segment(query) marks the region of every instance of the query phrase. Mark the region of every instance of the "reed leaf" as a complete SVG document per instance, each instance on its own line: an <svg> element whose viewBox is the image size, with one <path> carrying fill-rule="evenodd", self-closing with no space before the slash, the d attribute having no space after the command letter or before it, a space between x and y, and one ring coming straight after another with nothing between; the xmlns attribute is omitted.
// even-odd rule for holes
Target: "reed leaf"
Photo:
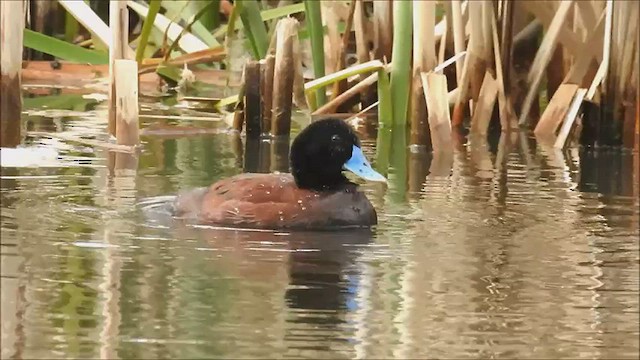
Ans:
<svg viewBox="0 0 640 360"><path fill-rule="evenodd" d="M65 12L65 40L68 42L72 43L74 39L78 34L79 30L79 24L77 20L73 17L73 15L68 12Z"/></svg>
<svg viewBox="0 0 640 360"><path fill-rule="evenodd" d="M305 11L305 5L301 3L300 4L296 4L284 6L272 9L265 10L260 12L260 16L263 21L266 21L286 16ZM225 25L220 26L212 35L217 38L229 32L232 25L231 19L229 19L229 23ZM238 30L243 29L243 24L234 24L233 29ZM234 12L237 12L237 7L234 7Z"/></svg>
<svg viewBox="0 0 640 360"><path fill-rule="evenodd" d="M188 53L207 49L209 46L199 38L190 33L181 34L184 30L183 28L163 15L158 13L155 18L153 24L161 31L167 33L167 37L172 41L176 41L180 37L178 44L182 50ZM148 17L149 10L145 5L132 1L128 1L128 6L143 18Z"/></svg>
<svg viewBox="0 0 640 360"><path fill-rule="evenodd" d="M220 24L220 0L209 0L212 5L210 6L205 15L200 19L200 23L209 31L206 33L210 34L211 31L217 28Z"/></svg>
<svg viewBox="0 0 640 360"><path fill-rule="evenodd" d="M393 105L393 124L402 126L407 124L409 98L411 79L412 34L412 1L396 1L394 4L394 28L392 55L392 61L390 83L390 88Z"/></svg>
<svg viewBox="0 0 640 360"><path fill-rule="evenodd" d="M336 82L353 76L380 70L384 68L383 63L378 60L373 60L365 63L355 65L350 67L311 81L305 84L305 91L307 94L318 89L323 88Z"/></svg>
<svg viewBox="0 0 640 360"><path fill-rule="evenodd" d="M161 4L161 0L150 0L149 6L149 10L146 18L144 22L140 37L140 41L136 50L136 60L140 65L144 56L144 52L146 48L148 41L156 16L160 9Z"/></svg>
<svg viewBox="0 0 640 360"><path fill-rule="evenodd" d="M189 33L194 25L198 24L199 19L208 12L210 8L217 4L212 1L206 5L199 10L194 16L190 17L190 21L187 25L177 37L171 45L169 49L165 54L164 59L167 60L172 52L174 51L176 46L180 41L182 37ZM220 47L219 43L218 45L211 47L214 48ZM206 50L199 50L201 51L207 51Z"/></svg>
<svg viewBox="0 0 640 360"><path fill-rule="evenodd" d="M211 34L210 30L214 28L209 27L211 21L205 20L214 11L216 16L219 11L219 0L197 1L188 1L186 5L184 1L180 1L173 0L169 1L162 1L162 5L167 11L166 15L175 19L178 18L182 19L186 23L192 23L191 32L211 47L215 47L220 45L215 36ZM204 8L208 8L205 10L206 15L201 17L196 21L194 21L194 16Z"/></svg>
<svg viewBox="0 0 640 360"><path fill-rule="evenodd" d="M314 77L319 78L324 77L325 73L324 44L324 30L322 25L321 4L318 0L305 0L304 2L307 22L310 35L310 39L312 50ZM315 106L323 106L326 102L326 92L323 86L316 90L316 102Z"/></svg>
<svg viewBox="0 0 640 360"><path fill-rule="evenodd" d="M88 49L36 32L28 29L24 29L24 46L53 56L64 60L81 63L96 64L109 64L109 54Z"/></svg>
<svg viewBox="0 0 640 360"><path fill-rule="evenodd" d="M269 46L269 40L266 27L261 16L259 5L257 0L238 0L236 3L240 17L244 26L245 32L249 41L252 54L255 60L259 60L265 57Z"/></svg>

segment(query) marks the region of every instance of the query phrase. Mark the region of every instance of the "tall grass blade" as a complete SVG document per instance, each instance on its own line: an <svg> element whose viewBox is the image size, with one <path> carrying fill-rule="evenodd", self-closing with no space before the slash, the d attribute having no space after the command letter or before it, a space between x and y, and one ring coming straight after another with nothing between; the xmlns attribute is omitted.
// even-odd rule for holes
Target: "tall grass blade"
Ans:
<svg viewBox="0 0 640 360"><path fill-rule="evenodd" d="M220 0L209 0L212 6L207 10L205 14L200 21L202 24L209 32L217 28L220 24Z"/></svg>
<svg viewBox="0 0 640 360"><path fill-rule="evenodd" d="M87 63L96 65L109 63L109 54L88 49L33 31L28 29L24 29L24 46L56 57L65 60L81 63Z"/></svg>
<svg viewBox="0 0 640 360"><path fill-rule="evenodd" d="M391 94L393 101L393 124L403 126L407 123L410 86L411 82L412 29L412 1L396 1L394 4L394 28L391 71L390 86Z"/></svg>
<svg viewBox="0 0 640 360"><path fill-rule="evenodd" d="M245 32L250 43L251 50L255 60L259 60L265 57L269 46L269 39L265 25L263 22L260 12L260 8L257 0L238 0L235 5L239 7L239 15L245 28Z"/></svg>
<svg viewBox="0 0 640 360"><path fill-rule="evenodd" d="M209 31L213 29L208 27L209 22L207 19L212 16L214 19L218 19L219 5L219 0L197 1L180 1L173 0L169 1L162 1L162 7L167 10L165 15L173 19L182 19L186 23L192 23L191 32L211 47L215 47L220 45L215 36ZM206 14L197 21L193 19L204 7Z"/></svg>
<svg viewBox="0 0 640 360"><path fill-rule="evenodd" d="M153 23L160 31L167 33L167 37L172 41L176 41L180 37L178 44L182 50L188 53L207 49L210 47L199 38L190 33L181 34L184 29L179 25L173 22L168 18L161 14L157 14ZM140 3L132 1L128 1L127 5L142 17L145 18L148 16L149 10L147 7Z"/></svg>
<svg viewBox="0 0 640 360"><path fill-rule="evenodd" d="M378 107L378 121L380 125L379 128L391 128L393 124L393 105L390 85L389 80L389 76L385 70L382 69L378 71L378 83L377 81L378 99L379 104Z"/></svg>
<svg viewBox="0 0 640 360"><path fill-rule="evenodd" d="M286 16L305 11L305 5L302 3L298 4L294 4L271 9L265 10L260 13L260 15L263 21L266 21ZM231 19L229 19L228 24L220 26L212 35L217 38L223 35L228 32L231 25ZM233 25L235 30L239 30L243 28L242 24ZM237 12L237 7L234 7L234 12Z"/></svg>
<svg viewBox="0 0 640 360"><path fill-rule="evenodd" d="M140 37L140 41L136 50L136 60L140 65L143 58L145 49L156 17L160 9L161 4L161 0L150 0L149 6L149 10L146 18L144 22Z"/></svg>
<svg viewBox="0 0 640 360"><path fill-rule="evenodd" d="M392 128L382 128L378 130L376 142L376 159L374 167L379 172L386 177L388 174L389 160L390 156L392 135Z"/></svg>
<svg viewBox="0 0 640 360"><path fill-rule="evenodd" d="M72 43L75 38L78 34L79 30L79 24L77 20L68 12L65 12L65 39L66 41Z"/></svg>
<svg viewBox="0 0 640 360"><path fill-rule="evenodd" d="M308 27L310 34L310 39L312 50L313 66L315 78L320 78L325 75L324 32L322 24L321 7L320 1L314 0L305 0L304 2ZM318 88L316 91L316 106L323 106L326 102L326 92L324 88Z"/></svg>
<svg viewBox="0 0 640 360"><path fill-rule="evenodd" d="M389 155L391 148L391 137L393 122L393 107L389 77L385 68L378 71L377 91L378 89L378 119L379 125L378 130L376 152L376 169L386 176L389 162Z"/></svg>

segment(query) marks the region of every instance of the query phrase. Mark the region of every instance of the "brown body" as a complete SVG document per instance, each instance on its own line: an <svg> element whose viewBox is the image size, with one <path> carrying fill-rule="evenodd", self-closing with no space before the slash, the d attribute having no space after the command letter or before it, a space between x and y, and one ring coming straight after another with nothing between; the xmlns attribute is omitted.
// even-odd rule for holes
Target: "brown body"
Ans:
<svg viewBox="0 0 640 360"><path fill-rule="evenodd" d="M179 195L174 203L175 215L195 219L198 223L221 226L272 229L324 229L350 227L365 227L377 224L376 211L364 194L358 190L355 184L347 183L339 188L329 191L321 191L302 189L297 186L291 174L243 174L221 180L206 188L195 189Z"/></svg>

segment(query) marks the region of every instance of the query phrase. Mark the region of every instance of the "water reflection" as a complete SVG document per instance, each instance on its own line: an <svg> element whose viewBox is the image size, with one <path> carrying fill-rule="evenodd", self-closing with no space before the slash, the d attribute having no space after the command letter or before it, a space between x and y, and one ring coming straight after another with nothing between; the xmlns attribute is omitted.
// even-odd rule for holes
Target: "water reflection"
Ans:
<svg viewBox="0 0 640 360"><path fill-rule="evenodd" d="M397 147L378 151L375 141L363 141L365 154L390 175L390 185L366 184L362 187L379 211L379 225L371 231L335 233L301 233L227 230L192 226L174 222L159 210L178 190L200 186L243 171L285 171L289 141L248 141L236 135L221 133L195 137L145 137L145 151L137 158L128 155L94 151L92 166L42 169L2 168L2 357L30 358L287 357L334 358L491 358L636 358L638 353L638 192L633 176L634 154L591 152L571 148L561 151L545 148L524 133L507 133L488 138L461 137L453 153L399 152ZM61 152L86 155L86 149L72 144ZM77 126L94 127L83 119Z"/></svg>

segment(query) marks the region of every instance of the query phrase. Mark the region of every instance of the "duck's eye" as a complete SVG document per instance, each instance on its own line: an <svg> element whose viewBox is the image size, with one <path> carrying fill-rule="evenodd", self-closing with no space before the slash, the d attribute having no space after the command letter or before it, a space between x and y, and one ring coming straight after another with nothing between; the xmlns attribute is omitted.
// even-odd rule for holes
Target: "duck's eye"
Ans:
<svg viewBox="0 0 640 360"><path fill-rule="evenodd" d="M337 135L333 135L331 139L334 142L339 142L341 140L340 136L336 134Z"/></svg>

